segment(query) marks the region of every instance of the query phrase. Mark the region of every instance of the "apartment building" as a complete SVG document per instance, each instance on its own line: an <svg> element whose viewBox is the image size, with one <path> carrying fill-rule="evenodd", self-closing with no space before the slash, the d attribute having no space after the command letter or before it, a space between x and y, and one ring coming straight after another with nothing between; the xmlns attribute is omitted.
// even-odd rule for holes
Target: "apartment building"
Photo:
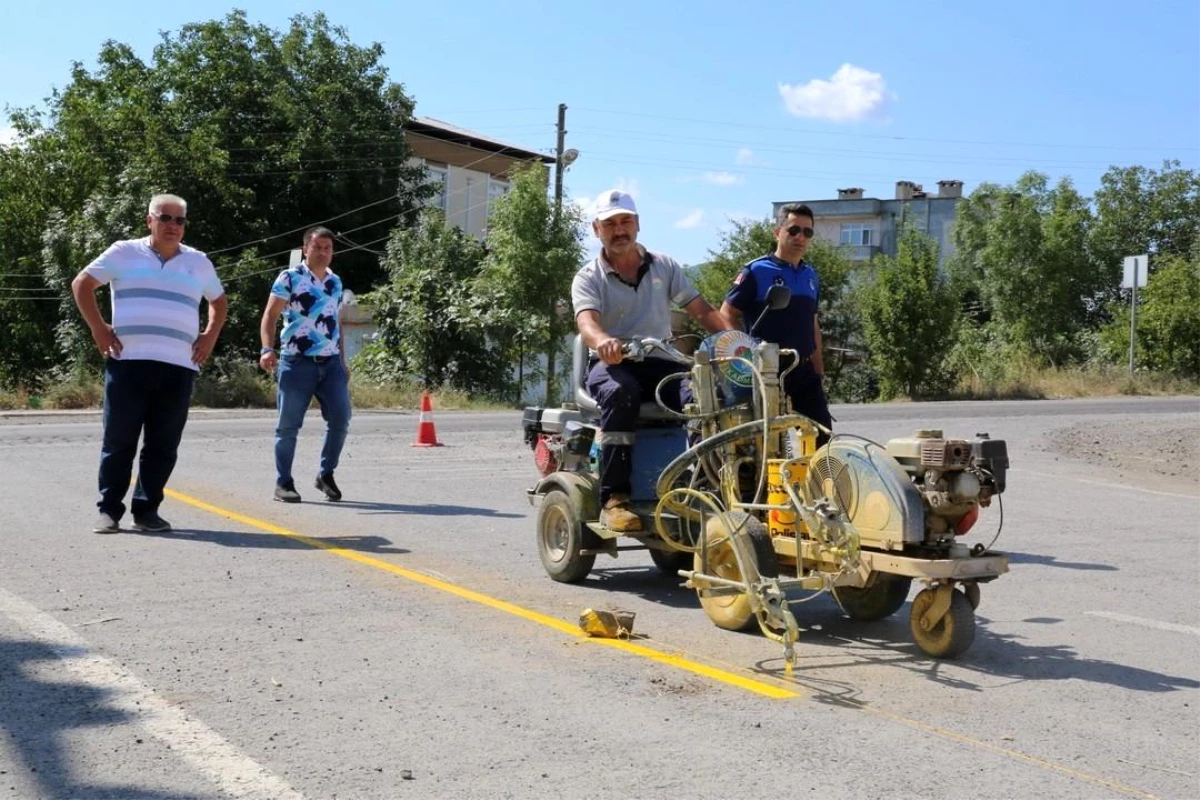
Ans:
<svg viewBox="0 0 1200 800"><path fill-rule="evenodd" d="M554 156L525 149L430 117L416 117L405 126L405 134L415 161L423 163L439 190L430 202L445 213L447 221L471 236L483 237L493 203L509 189L508 177L514 169L532 162L554 165Z"/></svg>
<svg viewBox="0 0 1200 800"><path fill-rule="evenodd" d="M951 229L962 194L962 180L940 180L936 194L927 193L920 184L901 179L895 183L895 197L888 199L866 198L862 188L839 189L837 199L779 201L773 204L773 216L782 206L801 201L813 209L816 236L843 245L854 260L868 260L877 254L895 255L897 251L897 235L904 221L908 219L938 243L940 264L944 264L953 251Z"/></svg>

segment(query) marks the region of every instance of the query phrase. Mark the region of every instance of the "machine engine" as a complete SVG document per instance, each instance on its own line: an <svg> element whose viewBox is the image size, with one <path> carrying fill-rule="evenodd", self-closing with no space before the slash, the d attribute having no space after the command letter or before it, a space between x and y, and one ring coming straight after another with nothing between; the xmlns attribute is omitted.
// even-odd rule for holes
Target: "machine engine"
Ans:
<svg viewBox="0 0 1200 800"><path fill-rule="evenodd" d="M892 439L887 442L886 451L909 475L921 496L925 511L926 544L944 543L967 532L977 519L980 508L989 506L993 496L1003 492L1009 463L1005 441L991 439L987 433L978 433L974 439L946 439L941 430L917 430L912 437Z"/></svg>
<svg viewBox="0 0 1200 800"><path fill-rule="evenodd" d="M596 429L582 421L578 412L570 409L547 409L532 407L525 409L523 426L525 442L534 452L535 465L540 475L545 477L558 470L581 471L589 466Z"/></svg>

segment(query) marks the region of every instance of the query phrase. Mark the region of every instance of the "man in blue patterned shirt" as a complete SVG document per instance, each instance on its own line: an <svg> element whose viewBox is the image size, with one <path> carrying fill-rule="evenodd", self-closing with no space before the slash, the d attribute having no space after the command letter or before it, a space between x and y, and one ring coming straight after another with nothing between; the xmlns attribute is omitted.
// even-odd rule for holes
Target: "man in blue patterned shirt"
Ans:
<svg viewBox="0 0 1200 800"><path fill-rule="evenodd" d="M273 285L260 324L261 349L259 366L267 372L276 371L278 416L274 452L276 471L275 500L297 504L302 499L295 487L292 472L297 436L312 398L316 397L327 426L315 486L332 502L343 497L333 477L348 433L351 411L348 367L346 363L340 314L343 298L342 281L330 268L334 252L334 234L325 227L314 227L304 233L301 263L280 273ZM283 322L279 351L274 348L276 326L282 314Z"/></svg>

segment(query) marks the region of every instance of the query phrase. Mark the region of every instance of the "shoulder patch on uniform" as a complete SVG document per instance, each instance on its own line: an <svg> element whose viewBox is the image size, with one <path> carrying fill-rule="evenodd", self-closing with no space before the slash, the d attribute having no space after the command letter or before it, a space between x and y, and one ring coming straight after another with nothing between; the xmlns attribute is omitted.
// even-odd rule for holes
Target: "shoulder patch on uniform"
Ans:
<svg viewBox="0 0 1200 800"><path fill-rule="evenodd" d="M739 271L732 282L735 286L740 284L743 280L745 276L745 271Z"/></svg>

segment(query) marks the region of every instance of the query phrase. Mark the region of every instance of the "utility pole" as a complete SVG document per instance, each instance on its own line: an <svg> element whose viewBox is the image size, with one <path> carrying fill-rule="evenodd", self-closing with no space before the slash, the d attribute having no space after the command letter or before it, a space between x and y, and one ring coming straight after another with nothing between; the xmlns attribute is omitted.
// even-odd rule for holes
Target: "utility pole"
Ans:
<svg viewBox="0 0 1200 800"><path fill-rule="evenodd" d="M557 136L556 147L554 208L556 221L561 209L563 190L564 155L564 147L566 131L565 126L565 117L567 105L561 102L558 106L557 125Z"/></svg>

